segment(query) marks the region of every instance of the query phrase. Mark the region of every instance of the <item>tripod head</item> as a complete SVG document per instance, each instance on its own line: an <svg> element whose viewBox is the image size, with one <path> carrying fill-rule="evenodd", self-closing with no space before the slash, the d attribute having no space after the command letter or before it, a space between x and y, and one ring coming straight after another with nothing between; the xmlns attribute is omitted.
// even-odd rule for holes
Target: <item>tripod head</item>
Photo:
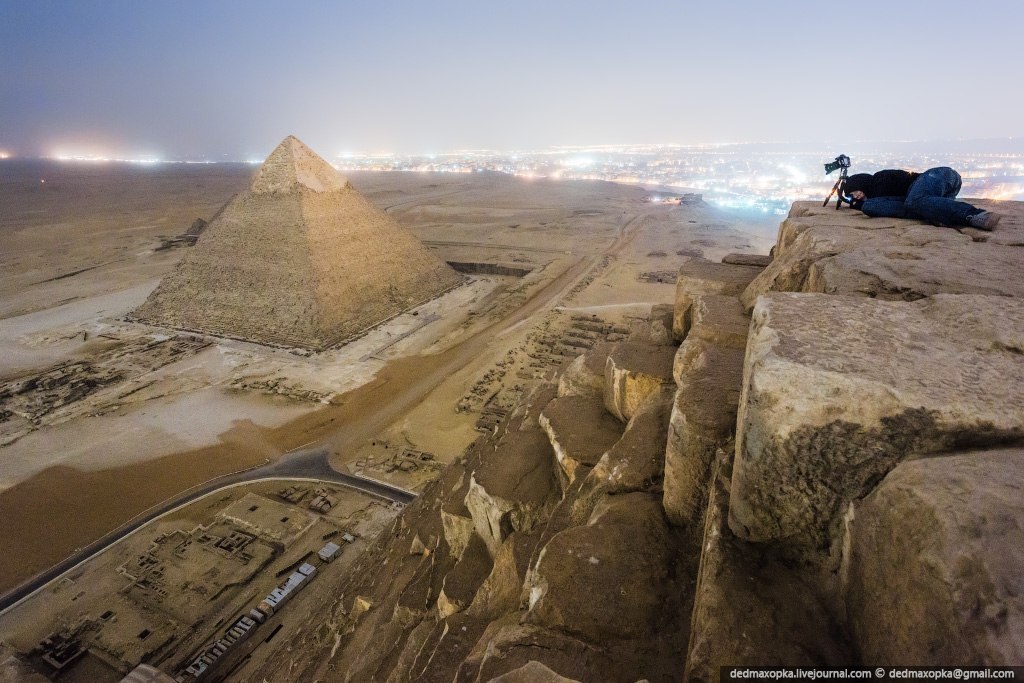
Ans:
<svg viewBox="0 0 1024 683"><path fill-rule="evenodd" d="M824 164L826 175L830 174L836 170L841 169L840 175L829 194L824 201L822 207L826 206L834 194L837 194L836 209L837 211L844 201L853 204L844 197L844 189L846 181L848 178L848 170L851 164L851 158L844 154L840 154L832 162L828 162Z"/></svg>

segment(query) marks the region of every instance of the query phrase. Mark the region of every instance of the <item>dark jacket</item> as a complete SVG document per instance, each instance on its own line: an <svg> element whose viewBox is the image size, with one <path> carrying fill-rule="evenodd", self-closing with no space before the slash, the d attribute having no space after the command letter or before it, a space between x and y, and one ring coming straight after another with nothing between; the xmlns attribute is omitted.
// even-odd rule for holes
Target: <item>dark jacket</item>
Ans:
<svg viewBox="0 0 1024 683"><path fill-rule="evenodd" d="M897 169L886 169L873 174L856 174L848 178L843 191L848 195L854 191L863 191L868 199L880 197L905 198L911 185L920 174Z"/></svg>

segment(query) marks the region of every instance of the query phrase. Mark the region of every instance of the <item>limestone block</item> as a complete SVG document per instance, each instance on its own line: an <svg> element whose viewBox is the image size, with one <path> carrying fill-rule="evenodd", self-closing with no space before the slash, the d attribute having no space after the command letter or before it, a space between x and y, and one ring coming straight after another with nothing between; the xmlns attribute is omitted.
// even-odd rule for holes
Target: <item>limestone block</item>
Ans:
<svg viewBox="0 0 1024 683"><path fill-rule="evenodd" d="M694 297L704 294L716 294L739 295L762 270L760 267L711 262L700 258L687 258L680 267L677 280L673 324L673 332L677 340L682 340L684 328L688 327L684 318L689 314L690 305Z"/></svg>
<svg viewBox="0 0 1024 683"><path fill-rule="evenodd" d="M739 253L730 253L722 258L722 263L734 265L753 266L763 268L769 265L772 260L772 256L766 255Z"/></svg>
<svg viewBox="0 0 1024 683"><path fill-rule="evenodd" d="M637 679L635 663L623 662L607 654L606 648L591 645L566 633L529 624L519 624L519 614L513 614L488 626L458 671L455 681L490 681L499 676L519 669L532 661L543 663L547 668L563 676L589 681L633 683Z"/></svg>
<svg viewBox="0 0 1024 683"><path fill-rule="evenodd" d="M477 590L474 598L467 611L469 615L488 620L494 620L505 614L519 610L524 581L531 562L538 548L539 535L513 532L505 541L496 553L490 573Z"/></svg>
<svg viewBox="0 0 1024 683"><path fill-rule="evenodd" d="M665 345L674 344L675 340L673 332L674 304L657 304L652 306L649 318L648 329L649 327L648 338L651 343Z"/></svg>
<svg viewBox="0 0 1024 683"><path fill-rule="evenodd" d="M392 620L401 622L403 628L423 618L435 605L437 598L437 588L436 581L450 565L437 554L432 553L421 558L415 566L412 574L404 584L397 588L398 598L392 610Z"/></svg>
<svg viewBox="0 0 1024 683"><path fill-rule="evenodd" d="M607 357L614 345L605 342L597 344L589 350L572 361L561 374L558 385L558 397L573 396L603 396L604 389L605 367Z"/></svg>
<svg viewBox="0 0 1024 683"><path fill-rule="evenodd" d="M563 677L536 660L532 660L526 664L505 674L490 679L490 683L581 683L577 680Z"/></svg>
<svg viewBox="0 0 1024 683"><path fill-rule="evenodd" d="M863 236L856 231L834 226L820 226L813 230L805 223L788 220L782 225L775 258L742 292L740 298L746 312L751 311L758 297L772 291L802 291L809 270L812 264L819 260L846 251L851 251L863 242ZM798 233L794 226L802 228Z"/></svg>
<svg viewBox="0 0 1024 683"><path fill-rule="evenodd" d="M540 415L540 423L547 434L559 466L570 484L574 481L581 467L586 469L595 466L602 456L622 435L623 427L617 420L606 412L600 400L595 397L568 396L551 401Z"/></svg>
<svg viewBox="0 0 1024 683"><path fill-rule="evenodd" d="M410 671L414 682L452 681L463 662L469 654L485 629L487 624L462 613L457 613L438 621L421 649Z"/></svg>
<svg viewBox="0 0 1024 683"><path fill-rule="evenodd" d="M870 218L858 211L851 210L845 207L837 212L832 204L823 208L820 203L810 202L795 202L791 207L788 217L781 225L776 246L776 255L781 255L791 246L795 238L808 229L825 226L840 228L845 232L860 232L863 236L872 231L888 230L914 224L921 225L919 222L893 218Z"/></svg>
<svg viewBox="0 0 1024 683"><path fill-rule="evenodd" d="M1012 665L1024 661L1024 450L1016 448L916 460L899 464L856 509L851 531L847 607L851 627L864 661L911 665Z"/></svg>
<svg viewBox="0 0 1024 683"><path fill-rule="evenodd" d="M719 666L834 666L850 663L850 657L835 635L838 631L812 589L784 566L772 558L764 547L742 542L733 535L727 524L732 452L720 448L715 461L704 526L701 560L697 581L684 680L711 683L718 680Z"/></svg>
<svg viewBox="0 0 1024 683"><path fill-rule="evenodd" d="M597 503L604 495L660 489L664 470L664 446L667 437L669 418L675 393L671 386L663 386L659 392L651 395L630 420L622 436L602 457L586 477L573 504L572 519L577 524L585 523Z"/></svg>
<svg viewBox="0 0 1024 683"><path fill-rule="evenodd" d="M410 545L410 555L429 555L431 551L423 541L417 533L413 538Z"/></svg>
<svg viewBox="0 0 1024 683"><path fill-rule="evenodd" d="M526 414L521 422L514 428L524 430L539 427L539 421L540 415L543 410L551 401L557 397L558 386L554 383L548 383L546 382L539 385L528 397L526 401Z"/></svg>
<svg viewBox="0 0 1024 683"><path fill-rule="evenodd" d="M660 390L663 385L671 382L673 360L675 353L675 347L635 343L621 343L616 345L608 356L605 372L604 405L609 412L623 422L628 422L648 396Z"/></svg>
<svg viewBox="0 0 1024 683"><path fill-rule="evenodd" d="M986 237L901 219L871 219L858 212L837 211L796 203L780 229L775 259L751 284L741 297L746 310L751 310L758 297L770 291L797 291L860 295L896 300L915 300L938 293L994 294L1018 297L1024 296L1024 283L1016 276L1021 264L1020 245L1024 243L1024 208L1014 203L994 206L980 200L978 204L1006 214L1006 231L997 230Z"/></svg>
<svg viewBox="0 0 1024 683"><path fill-rule="evenodd" d="M554 536L542 549L534 569L528 576L529 608L524 622L572 633L592 642L603 642L616 639L648 637L655 634L669 590L670 545L668 530L658 497L643 492L606 497L607 503L598 504L588 525L569 528Z"/></svg>
<svg viewBox="0 0 1024 683"><path fill-rule="evenodd" d="M479 537L474 535L466 550L453 568L444 575L442 587L437 600L437 607L439 618L444 618L467 608L472 601L476 592L491 571L492 563L487 547Z"/></svg>
<svg viewBox="0 0 1024 683"><path fill-rule="evenodd" d="M440 629L437 629L437 621L430 619L424 619L411 630L406 637L400 653L387 679L387 683L413 683L418 679L413 671L420 653L425 647L431 651L440 635Z"/></svg>
<svg viewBox="0 0 1024 683"><path fill-rule="evenodd" d="M349 613L350 618L356 618L371 609L373 605L372 599L359 595L358 595L353 598L352 606Z"/></svg>
<svg viewBox="0 0 1024 683"><path fill-rule="evenodd" d="M734 435L743 377L744 349L716 345L699 338L687 338L683 345L693 350L693 361L685 365L677 377L678 387L673 404L664 455L665 471L663 503L669 520L676 525L688 525L698 521L703 510L710 467L716 450Z"/></svg>
<svg viewBox="0 0 1024 683"><path fill-rule="evenodd" d="M691 335L723 346L741 349L745 348L749 325L749 320L738 297L725 295L702 295L695 297L691 305L691 313L684 322L684 343Z"/></svg>
<svg viewBox="0 0 1024 683"><path fill-rule="evenodd" d="M554 503L558 487L553 468L555 456L546 434L539 429L509 431L498 444L494 452L486 456L471 476L469 488L465 501L476 530L493 555L512 531L530 531L547 516L547 511Z"/></svg>
<svg viewBox="0 0 1024 683"><path fill-rule="evenodd" d="M833 539L838 517L850 501L864 497L897 462L920 455L957 449L958 444L991 445L1024 436L1024 362L1024 301L1005 297L941 295L913 303L810 294L772 294L761 298L755 308L747 350L737 436L737 456L730 509L730 526L739 537L756 541L787 540L797 547L824 547Z"/></svg>
<svg viewBox="0 0 1024 683"><path fill-rule="evenodd" d="M810 265L803 291L846 294L862 294L883 299L898 300L914 300L939 293L960 294L982 294L1024 297L1024 283L1017 275L1024 260L1021 249L982 243L951 247L950 242L939 242L920 246L880 248L872 244L816 261Z"/></svg>
<svg viewBox="0 0 1024 683"><path fill-rule="evenodd" d="M463 499L441 507L441 519L444 535L452 555L457 558L461 557L475 532L473 520Z"/></svg>

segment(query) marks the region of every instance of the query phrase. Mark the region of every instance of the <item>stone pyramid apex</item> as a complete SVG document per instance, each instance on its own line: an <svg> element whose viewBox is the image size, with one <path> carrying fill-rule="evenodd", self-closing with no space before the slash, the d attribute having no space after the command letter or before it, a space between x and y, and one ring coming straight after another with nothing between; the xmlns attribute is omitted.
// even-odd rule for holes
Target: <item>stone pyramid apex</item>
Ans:
<svg viewBox="0 0 1024 683"><path fill-rule="evenodd" d="M330 192L344 189L348 184L346 178L340 174L326 161L297 138L289 134L273 151L261 166L251 184L250 191L255 194L282 193L293 192L303 187L316 192Z"/></svg>

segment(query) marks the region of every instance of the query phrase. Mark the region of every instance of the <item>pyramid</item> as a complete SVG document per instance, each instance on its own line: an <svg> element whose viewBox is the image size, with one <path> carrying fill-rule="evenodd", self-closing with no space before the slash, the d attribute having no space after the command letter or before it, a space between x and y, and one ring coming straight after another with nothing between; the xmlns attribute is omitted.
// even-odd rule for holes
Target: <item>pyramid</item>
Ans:
<svg viewBox="0 0 1024 683"><path fill-rule="evenodd" d="M289 136L272 152L256 174L248 190L234 197L206 228L200 240L132 315L133 319L157 325L277 345L323 351L399 313L439 295L462 281L461 277L393 219L362 196L336 170L295 137Z"/></svg>

